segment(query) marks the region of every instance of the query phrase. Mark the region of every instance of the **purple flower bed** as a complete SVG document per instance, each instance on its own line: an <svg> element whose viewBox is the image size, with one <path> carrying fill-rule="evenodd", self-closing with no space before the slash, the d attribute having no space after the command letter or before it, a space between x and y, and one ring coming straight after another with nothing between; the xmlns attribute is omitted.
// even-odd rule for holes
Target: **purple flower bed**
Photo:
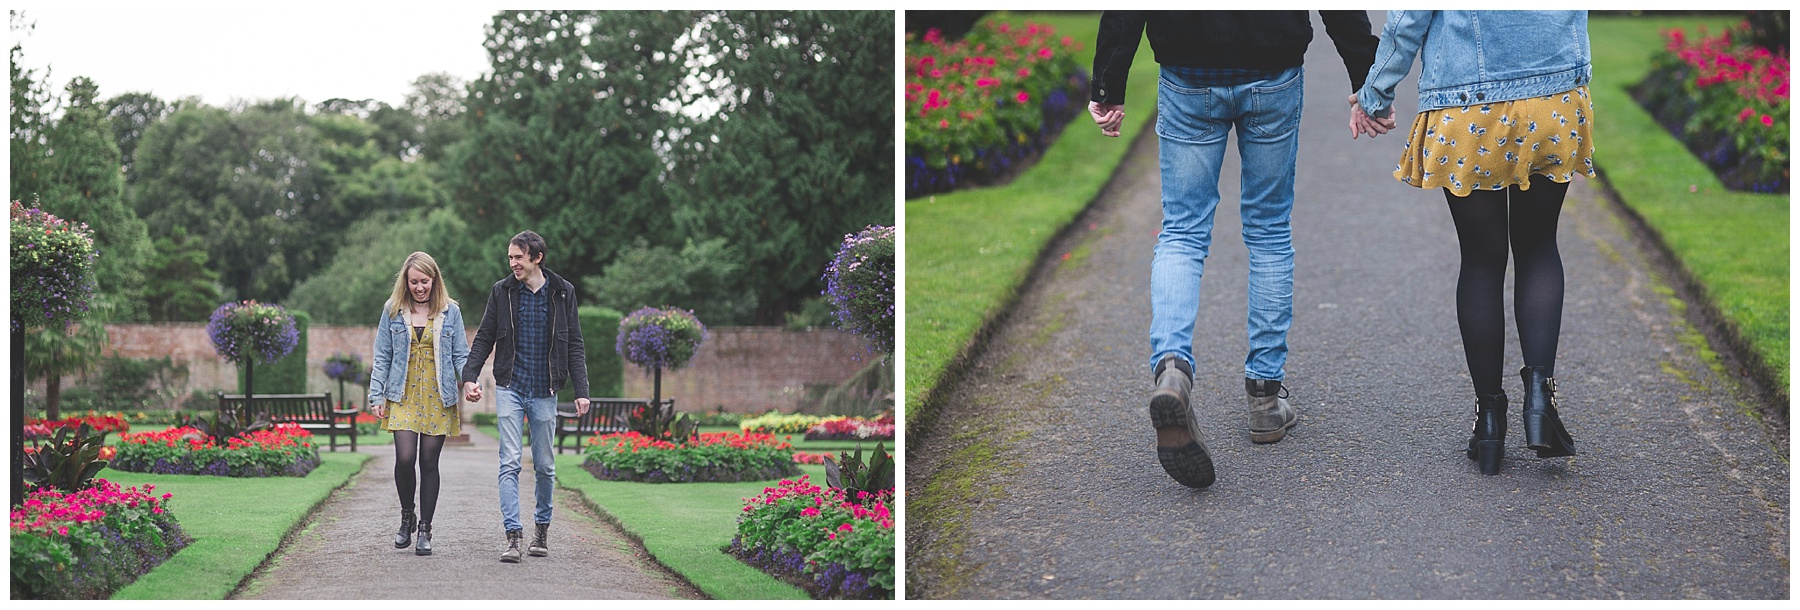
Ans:
<svg viewBox="0 0 1800 610"><path fill-rule="evenodd" d="M892 599L892 592L884 591L870 584L874 570L850 571L843 564L834 562L817 569L810 576L805 572L806 559L804 554L792 550L772 551L764 547L744 548L740 537L734 537L727 551L741 561L806 591L815 599Z"/></svg>

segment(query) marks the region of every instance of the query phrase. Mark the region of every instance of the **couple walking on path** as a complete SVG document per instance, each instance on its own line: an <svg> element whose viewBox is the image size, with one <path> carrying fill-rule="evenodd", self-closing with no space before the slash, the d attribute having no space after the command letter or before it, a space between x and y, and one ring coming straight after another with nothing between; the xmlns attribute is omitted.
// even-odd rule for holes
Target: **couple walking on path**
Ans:
<svg viewBox="0 0 1800 610"><path fill-rule="evenodd" d="M441 270L430 255L417 251L408 256L397 275L393 295L384 305L375 338L368 401L369 409L395 437L395 483L401 506L401 525L393 540L395 549L413 546L417 555L432 555L432 525L441 483L438 464L446 436L460 434L458 396L477 403L483 394L476 380L489 354L493 353L499 449L499 501L507 544L500 561L519 564L523 555L547 557L555 476L552 436L556 419L556 391L572 380L577 414L585 414L589 407L584 347L572 284L544 267L546 244L540 235L527 230L512 238L507 248L511 275L493 284L476 337L469 343L459 305L447 295ZM535 475L535 535L523 554L519 499L523 423L529 422Z"/></svg>
<svg viewBox="0 0 1800 610"><path fill-rule="evenodd" d="M1321 16L1350 77L1350 137L1382 135L1395 128L1394 89L1421 56L1418 112L1393 176L1407 186L1443 189L1458 236L1462 265L1456 290L1457 316L1477 406L1466 453L1485 475L1501 472L1509 401L1501 386L1505 340L1504 281L1509 251L1516 265L1514 310L1524 363L1522 413L1526 444L1541 458L1574 456L1574 442L1558 416L1554 367L1563 298L1563 271L1555 233L1564 196L1575 173L1594 177L1588 84L1591 75L1585 11L1390 11L1379 40L1362 11L1321 11ZM1123 121L1125 81L1140 39L1147 35L1161 67L1157 100L1163 219L1151 267L1150 367L1156 384L1148 400L1159 462L1175 481L1199 489L1215 482L1215 466L1193 410L1193 335L1228 134L1236 129L1242 169L1241 218L1248 256L1248 352L1244 367L1249 437L1254 444L1278 443L1301 418L1282 384L1292 315L1294 263L1291 226L1304 73L1302 61L1313 30L1306 11L1107 11L1101 18L1089 111L1104 136L1117 137Z"/></svg>

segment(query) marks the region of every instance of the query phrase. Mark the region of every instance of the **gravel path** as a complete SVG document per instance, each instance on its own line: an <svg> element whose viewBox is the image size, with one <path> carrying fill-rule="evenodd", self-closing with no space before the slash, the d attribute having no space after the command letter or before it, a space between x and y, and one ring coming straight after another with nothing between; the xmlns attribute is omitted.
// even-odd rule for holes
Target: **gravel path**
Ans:
<svg viewBox="0 0 1800 610"><path fill-rule="evenodd" d="M1786 433L1769 431L1752 413L1751 398L1700 360L1680 308L1595 181L1577 178L1567 201L1559 235L1568 281L1558 367L1562 413L1577 442L1577 458L1539 460L1523 447L1516 416L1502 476L1482 476L1464 455L1474 405L1455 320L1456 239L1441 193L1402 186L1390 177L1405 129L1372 141L1349 139L1345 122L1349 80L1315 16L1294 219L1297 266L1287 382L1301 423L1279 444L1258 446L1248 441L1242 380L1246 259L1238 226L1236 152L1229 153L1196 332L1196 405L1219 471L1217 484L1199 491L1177 485L1159 468L1148 413L1149 265L1160 213L1155 134L1137 143L1114 183L1063 242L947 402L936 428L913 436L906 466L908 598L1788 598L1790 486ZM1509 330L1508 361L1518 367L1517 337ZM1515 373L1504 386L1515 399L1522 393ZM1100 137L1090 129L1072 129L1065 137ZM1410 77L1398 97L1412 100Z"/></svg>
<svg viewBox="0 0 1800 610"><path fill-rule="evenodd" d="M497 440L468 425L473 444L445 447L440 459L441 491L433 528L434 555L416 556L413 548L394 549L391 542L400 517L393 477L393 445L364 446L361 450L375 454L353 481L317 510L306 528L288 540L272 560L236 596L243 599L705 599L697 590L659 565L614 526L596 518L573 492L558 489L549 541L550 555L544 558L527 557L519 564L500 563L499 556L506 543L500 520L497 480ZM528 448L521 477L522 515L529 522L534 482ZM533 533L527 524L526 543Z"/></svg>

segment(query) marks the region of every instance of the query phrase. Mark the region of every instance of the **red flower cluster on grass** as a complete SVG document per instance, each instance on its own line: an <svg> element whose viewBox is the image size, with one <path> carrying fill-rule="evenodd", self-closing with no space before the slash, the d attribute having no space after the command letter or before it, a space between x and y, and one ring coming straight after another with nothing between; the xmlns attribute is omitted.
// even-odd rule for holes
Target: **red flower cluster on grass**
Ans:
<svg viewBox="0 0 1800 610"><path fill-rule="evenodd" d="M874 420L846 417L830 419L819 422L807 430L806 435L807 440L893 439L895 432L895 421L892 415L885 415Z"/></svg>
<svg viewBox="0 0 1800 610"><path fill-rule="evenodd" d="M1669 30L1667 49L1686 63L1698 69L1694 84L1703 88L1721 84L1733 85L1741 97L1773 105L1790 100L1790 70L1788 57L1773 53L1765 48L1734 43L1732 30L1727 30L1714 37L1709 37L1703 26L1694 40L1690 40L1680 28ZM1774 120L1766 117L1763 124L1772 126Z"/></svg>
<svg viewBox="0 0 1800 610"><path fill-rule="evenodd" d="M130 430L130 425L121 415L107 414L99 414L90 412L83 416L72 416L57 420L49 420L33 418L26 418L26 426L40 425L45 427L51 435L57 430L64 428L77 428L84 423L101 433L124 432Z"/></svg>
<svg viewBox="0 0 1800 610"><path fill-rule="evenodd" d="M800 464L823 464L830 452L811 453L795 451L793 455L794 462Z"/></svg>
<svg viewBox="0 0 1800 610"><path fill-rule="evenodd" d="M165 493L159 497L152 495L154 486L146 483L141 490L136 487L124 488L105 479L95 479L92 487L67 494L54 490L43 490L30 493L24 503L11 511L11 530L13 534L32 533L48 535L69 536L69 527L99 521L105 518L107 511L116 507L130 507L149 506L154 514L163 513L162 503L170 499L173 494Z"/></svg>
<svg viewBox="0 0 1800 610"><path fill-rule="evenodd" d="M908 114L934 120L945 129L953 119L959 122L980 119L993 104L990 100L995 90L1011 90L1011 99L1022 105L1032 99L1026 89L1039 84L1026 84L1032 73L1031 64L1055 59L1059 53L1081 49L1083 45L1069 37L1056 38L1051 26L1028 23L1018 30L1009 24L984 24L993 36L972 35L964 40L947 44L938 29L929 29L923 37L924 49L908 49L906 93ZM937 116L934 111L956 107Z"/></svg>
<svg viewBox="0 0 1800 610"><path fill-rule="evenodd" d="M119 443L137 445L161 445L169 447L184 446L191 450L219 448L232 449L257 448L264 449L276 449L288 447L311 447L312 433L293 423L280 423L270 429L253 431L228 439L222 447L215 439L192 427L172 427L164 430L122 434Z"/></svg>
<svg viewBox="0 0 1800 610"><path fill-rule="evenodd" d="M750 513L762 506L778 506L784 499L797 498L813 505L799 511L803 518L814 518L824 516L848 517L851 521L823 527L828 539L835 539L836 534L854 531L859 526L892 529L894 525L893 515L887 503L887 493L877 495L864 491L857 492L856 499L865 503L849 500L842 489L821 487L810 482L807 474L796 480L783 479L776 487L765 487L763 493L753 498L747 498L742 512Z"/></svg>
<svg viewBox="0 0 1800 610"><path fill-rule="evenodd" d="M676 450L685 448L722 446L733 449L791 449L792 445L784 440L776 440L773 434L749 432L744 433L722 432L696 434L685 443L679 444L649 437L634 431L622 433L610 433L591 437L586 441L588 445L612 445L616 452L627 452L636 453L642 450Z"/></svg>

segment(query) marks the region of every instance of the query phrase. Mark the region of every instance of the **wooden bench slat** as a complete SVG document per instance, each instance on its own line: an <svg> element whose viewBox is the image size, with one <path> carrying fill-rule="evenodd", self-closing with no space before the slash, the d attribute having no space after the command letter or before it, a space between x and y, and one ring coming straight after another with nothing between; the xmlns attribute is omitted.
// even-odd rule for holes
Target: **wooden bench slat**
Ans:
<svg viewBox="0 0 1800 610"><path fill-rule="evenodd" d="M576 416L574 402L557 403L556 445L558 453L566 452L565 440L571 437L579 439L602 433L622 433L630 430L628 416L631 410L649 404L649 399L610 398L589 398L590 407L586 415ZM663 405L673 409L674 399L663 399ZM576 447L578 453L582 448L578 439Z"/></svg>

